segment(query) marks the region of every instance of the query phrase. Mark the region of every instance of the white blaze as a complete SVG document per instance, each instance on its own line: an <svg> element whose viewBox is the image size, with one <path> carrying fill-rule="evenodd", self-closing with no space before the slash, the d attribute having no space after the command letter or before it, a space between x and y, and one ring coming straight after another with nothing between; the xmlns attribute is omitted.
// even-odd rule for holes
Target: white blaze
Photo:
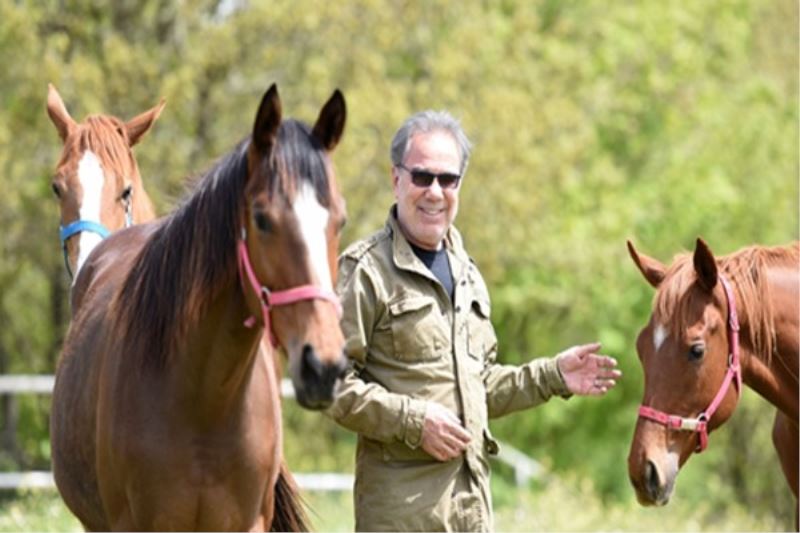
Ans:
<svg viewBox="0 0 800 533"><path fill-rule="evenodd" d="M312 270L316 275L317 281L323 289L333 290L328 259L328 248L326 232L330 212L318 202L314 188L308 183L303 183L294 201L293 208L299 223L302 236L305 241L309 258L311 263Z"/></svg>
<svg viewBox="0 0 800 533"><path fill-rule="evenodd" d="M653 339L656 352L658 351L663 343L666 339L668 335L666 328L660 324L658 324L655 329Z"/></svg>
<svg viewBox="0 0 800 533"><path fill-rule="evenodd" d="M101 211L102 191L105 180L102 167L98 158L93 152L87 150L79 163L78 170L78 177L82 187L83 194L79 214L81 220L87 220L102 224L100 217ZM73 277L73 283L77 278L77 274L91 252L102 240L101 236L93 232L83 231L79 235L78 257L76 271Z"/></svg>

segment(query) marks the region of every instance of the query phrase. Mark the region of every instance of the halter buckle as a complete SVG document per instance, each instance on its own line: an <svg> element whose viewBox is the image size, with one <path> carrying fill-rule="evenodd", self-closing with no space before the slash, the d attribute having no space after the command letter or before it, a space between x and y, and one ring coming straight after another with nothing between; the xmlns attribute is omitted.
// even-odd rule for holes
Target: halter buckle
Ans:
<svg viewBox="0 0 800 533"><path fill-rule="evenodd" d="M699 417L695 419L687 418L680 418L680 425L678 429L683 430L694 431L692 432L698 431L698 428L702 422Z"/></svg>
<svg viewBox="0 0 800 533"><path fill-rule="evenodd" d="M260 296L264 305L268 308L272 307L271 304L270 300L271 292L267 287L262 285L260 288Z"/></svg>

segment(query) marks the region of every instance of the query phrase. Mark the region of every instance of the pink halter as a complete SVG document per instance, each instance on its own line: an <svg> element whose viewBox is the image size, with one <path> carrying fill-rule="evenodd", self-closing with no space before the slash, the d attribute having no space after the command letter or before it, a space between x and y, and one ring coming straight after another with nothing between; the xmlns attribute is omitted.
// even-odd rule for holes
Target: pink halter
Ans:
<svg viewBox="0 0 800 533"><path fill-rule="evenodd" d="M659 423L671 429L697 432L699 436L699 442L695 452L699 453L706 449L708 440L708 434L707 425L727 393L732 381L736 383L737 398L741 394L742 380L739 352L739 325L734 294L732 289L726 278L720 274L719 278L724 288L728 304L728 332L730 351L727 371L719 390L707 409L699 414L697 418L687 418L668 414L650 407L642 405L639 409L639 416Z"/></svg>
<svg viewBox="0 0 800 533"><path fill-rule="evenodd" d="M253 289L259 297L264 325L273 346L278 346L277 339L272 330L270 320L270 309L276 306L285 305L305 300L316 299L322 299L333 303L340 318L342 313L342 308L338 296L333 292L311 284L304 285L281 291L271 291L259 282L252 267L246 243L246 231L243 227L241 238L237 244L238 252L238 265L240 277L243 286L245 290L245 280L248 280ZM249 316L243 324L250 329L256 324L256 316Z"/></svg>

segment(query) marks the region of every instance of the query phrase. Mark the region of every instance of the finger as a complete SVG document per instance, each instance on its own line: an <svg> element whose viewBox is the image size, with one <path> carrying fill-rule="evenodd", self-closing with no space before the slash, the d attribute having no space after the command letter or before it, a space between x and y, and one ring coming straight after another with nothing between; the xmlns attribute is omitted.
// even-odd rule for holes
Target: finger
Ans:
<svg viewBox="0 0 800 533"><path fill-rule="evenodd" d="M462 425L460 420L452 411L448 410L446 410L446 416L445 414L446 419L449 423L458 426Z"/></svg>
<svg viewBox="0 0 800 533"><path fill-rule="evenodd" d="M611 357L607 356L602 356L602 366L609 368L611 368L616 367L618 363L617 360Z"/></svg>
<svg viewBox="0 0 800 533"><path fill-rule="evenodd" d="M449 435L457 441L466 445L471 441L471 437L469 433L464 428L459 425L455 425L450 427Z"/></svg>
<svg viewBox="0 0 800 533"><path fill-rule="evenodd" d="M606 379L596 378L593 382L593 384L589 394L604 394L616 385L616 381L612 379Z"/></svg>
<svg viewBox="0 0 800 533"><path fill-rule="evenodd" d="M452 436L445 441L444 441L449 451L453 453L459 454L463 452L467 448L469 441L465 441L454 436Z"/></svg>
<svg viewBox="0 0 800 533"><path fill-rule="evenodd" d="M595 353L601 348L601 343L597 342L581 345L577 347L577 355L583 357L589 354Z"/></svg>
<svg viewBox="0 0 800 533"><path fill-rule="evenodd" d="M622 372L619 370L604 370L598 373L598 377L602 379L614 379L618 378L622 376Z"/></svg>
<svg viewBox="0 0 800 533"><path fill-rule="evenodd" d="M460 448L443 443L440 452L440 460L445 461L450 460L456 457L461 454L462 450Z"/></svg>

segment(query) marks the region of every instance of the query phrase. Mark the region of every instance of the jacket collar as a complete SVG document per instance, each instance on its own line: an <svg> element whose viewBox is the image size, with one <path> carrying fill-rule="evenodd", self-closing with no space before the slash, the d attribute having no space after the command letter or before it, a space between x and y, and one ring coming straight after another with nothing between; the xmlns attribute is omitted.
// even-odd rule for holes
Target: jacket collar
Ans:
<svg viewBox="0 0 800 533"><path fill-rule="evenodd" d="M385 228L392 234L392 255L394 263L398 268L418 273L432 279L436 279L414 253L409 242L403 233L398 222L396 203L390 209ZM444 246L449 256L454 281L458 281L466 271L470 262L469 257L464 249L461 235L452 224L445 235Z"/></svg>

